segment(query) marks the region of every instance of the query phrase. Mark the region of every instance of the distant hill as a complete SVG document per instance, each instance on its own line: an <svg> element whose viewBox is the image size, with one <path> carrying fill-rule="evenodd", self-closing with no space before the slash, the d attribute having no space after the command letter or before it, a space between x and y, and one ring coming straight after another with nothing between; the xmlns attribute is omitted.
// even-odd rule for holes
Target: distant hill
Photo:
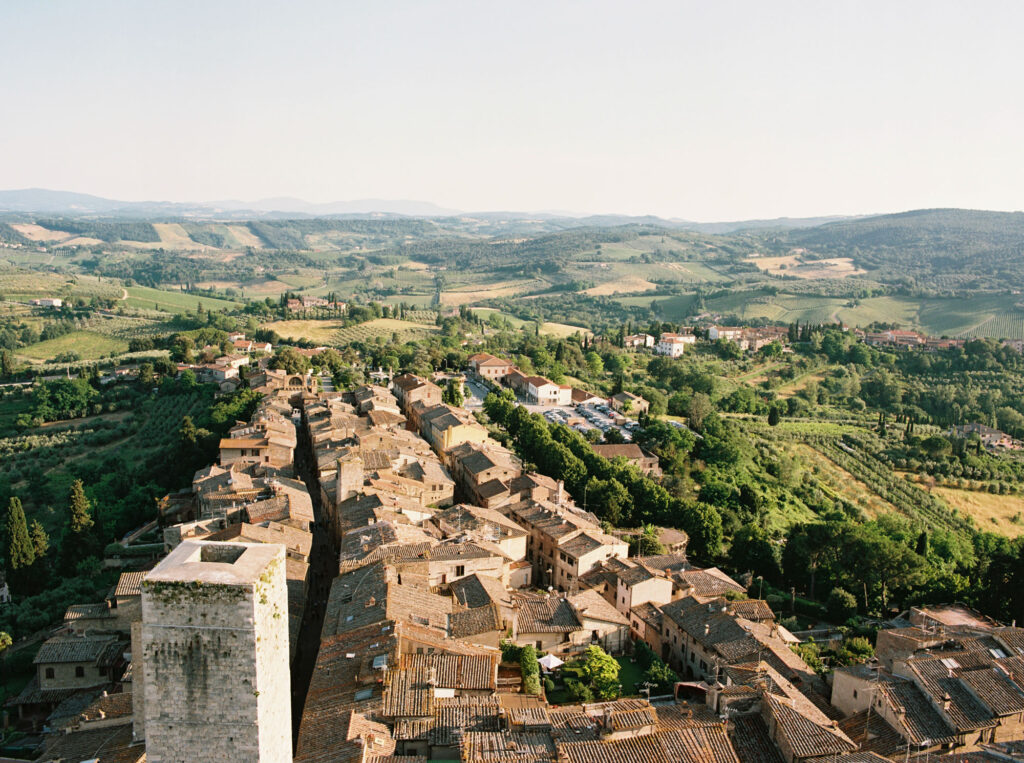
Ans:
<svg viewBox="0 0 1024 763"><path fill-rule="evenodd" d="M148 218L178 218L239 219L273 217L325 217L339 215L392 215L412 217L435 217L457 214L457 210L447 209L431 203L416 201L367 199L317 204L298 199L284 197L249 202L233 200L207 202L129 201L115 200L86 194L42 189L0 190L0 212L70 216L98 216Z"/></svg>
<svg viewBox="0 0 1024 763"><path fill-rule="evenodd" d="M44 189L0 190L0 213L57 215L64 217L119 217L149 219L153 221L185 219L235 220L343 217L409 217L458 219L460 227L475 227L478 232L496 233L505 230L512 232L553 232L581 227L592 228L642 225L715 234L727 234L739 231L799 228L846 219L842 217L792 218L702 223L679 219L667 219L651 215L635 216L610 214L590 215L551 212L495 211L462 212L429 202L411 200L363 199L322 203L313 203L293 197L278 197L254 201L222 200L203 202L141 201L135 202L109 199L93 195Z"/></svg>
<svg viewBox="0 0 1024 763"><path fill-rule="evenodd" d="M851 257L859 267L876 272L886 280L927 278L930 287L948 288L969 287L1021 287L1024 283L1024 213L953 209L928 209L835 222L811 228L790 230L779 234L779 240L822 257Z"/></svg>

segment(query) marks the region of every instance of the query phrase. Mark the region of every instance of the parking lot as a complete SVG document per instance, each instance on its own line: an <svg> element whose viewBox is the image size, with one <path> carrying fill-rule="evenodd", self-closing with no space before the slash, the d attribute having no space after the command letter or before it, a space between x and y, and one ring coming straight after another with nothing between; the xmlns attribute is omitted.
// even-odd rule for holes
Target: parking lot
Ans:
<svg viewBox="0 0 1024 763"><path fill-rule="evenodd" d="M600 430L603 434L613 429L619 430L625 442L631 442L633 434L640 426L634 421L628 419L624 425L616 424L613 418L614 412L608 405L596 404L569 406L558 406L534 403L520 399L516 401L517 405L524 406L532 413L540 413L550 422L571 426L582 433L592 429ZM489 390L483 382L467 377L465 385L466 397L463 405L469 409L480 408Z"/></svg>
<svg viewBox="0 0 1024 763"><path fill-rule="evenodd" d="M600 430L603 434L614 429L620 432L625 442L631 442L633 433L640 427L635 421L628 420L622 425L616 424L613 418L614 412L606 405L598 404L594 405L560 406L536 406L545 418L554 423L570 425L570 421L575 422L571 425L578 431L583 432L592 429Z"/></svg>

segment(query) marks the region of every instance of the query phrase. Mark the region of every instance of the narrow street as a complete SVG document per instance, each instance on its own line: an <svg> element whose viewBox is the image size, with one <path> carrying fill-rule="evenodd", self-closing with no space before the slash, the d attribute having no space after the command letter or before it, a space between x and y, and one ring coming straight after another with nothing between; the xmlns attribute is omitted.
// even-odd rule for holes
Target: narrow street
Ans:
<svg viewBox="0 0 1024 763"><path fill-rule="evenodd" d="M294 662L292 666L292 700L293 744L297 742L303 708L317 658L326 605L332 582L337 573L337 551L331 544L326 515L322 506L314 459L310 445L305 421L298 426L294 463L297 476L305 483L311 499L316 521L312 529L313 543L310 555L309 585L303 619Z"/></svg>

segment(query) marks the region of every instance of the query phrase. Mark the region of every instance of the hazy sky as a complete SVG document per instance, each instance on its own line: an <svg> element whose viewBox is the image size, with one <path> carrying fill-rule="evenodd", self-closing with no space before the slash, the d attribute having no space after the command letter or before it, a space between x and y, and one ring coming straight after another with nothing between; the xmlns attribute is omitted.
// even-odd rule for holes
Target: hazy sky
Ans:
<svg viewBox="0 0 1024 763"><path fill-rule="evenodd" d="M294 196L316 201L374 198L424 200L464 210L558 210L654 214L698 220L877 212L936 206L1024 209L1024 2L852 2L822 1L530 2L256 1L138 2L2 0L0 12L0 188L44 187L128 199L202 200Z"/></svg>

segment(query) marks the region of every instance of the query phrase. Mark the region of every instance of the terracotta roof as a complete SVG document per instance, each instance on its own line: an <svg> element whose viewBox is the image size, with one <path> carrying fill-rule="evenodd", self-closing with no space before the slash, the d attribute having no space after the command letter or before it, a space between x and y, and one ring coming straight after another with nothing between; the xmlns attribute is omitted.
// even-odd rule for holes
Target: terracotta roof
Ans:
<svg viewBox="0 0 1024 763"><path fill-rule="evenodd" d="M550 735L544 733L517 731L491 732L478 732L470 731L465 733L461 748L461 760L466 761L500 761L504 763L543 763L554 760L555 746Z"/></svg>
<svg viewBox="0 0 1024 763"><path fill-rule="evenodd" d="M573 609L567 600L559 596L549 596L512 592L514 606L518 607L515 615L516 621L516 632L521 633L568 633L579 629L581 625Z"/></svg>
<svg viewBox="0 0 1024 763"><path fill-rule="evenodd" d="M451 614L449 620L449 631L452 638L466 638L477 635L501 630L503 625L501 615L496 604L458 611Z"/></svg>
<svg viewBox="0 0 1024 763"><path fill-rule="evenodd" d="M93 603L69 605L64 615L64 619L65 623L73 622L84 619L113 618L114 616L105 602Z"/></svg>
<svg viewBox="0 0 1024 763"><path fill-rule="evenodd" d="M474 573L450 583L450 590L456 601L464 607L471 608L485 607L495 603L510 603L510 595L499 579Z"/></svg>
<svg viewBox="0 0 1024 763"><path fill-rule="evenodd" d="M905 665L918 677L922 689L931 696L933 702L942 705L945 697L949 696L949 708L945 712L945 717L959 733L994 726L996 722L991 712L975 697L970 689L956 674L962 668L979 667L991 662L991 654L962 651L941 653L919 657L912 657Z"/></svg>
<svg viewBox="0 0 1024 763"><path fill-rule="evenodd" d="M119 598L124 597L137 596L141 596L141 583L146 574L145 571L122 572L115 589L115 596Z"/></svg>
<svg viewBox="0 0 1024 763"><path fill-rule="evenodd" d="M332 763L362 760L363 747L349 738L353 710L367 711L380 706L382 696L381 685L376 681L384 674L374 663L383 660L386 664L393 661L397 653L397 639L392 625L376 623L340 636L326 636L321 642L315 667L303 710L295 758L296 763ZM394 749L380 751L389 755Z"/></svg>
<svg viewBox="0 0 1024 763"><path fill-rule="evenodd" d="M763 695L764 711L774 719L778 734L783 736L796 757L818 757L841 754L853 751L857 746L836 727L819 725L795 709L791 702L769 693Z"/></svg>
<svg viewBox="0 0 1024 763"><path fill-rule="evenodd" d="M697 569L683 570L674 573L674 577L681 588L691 590L694 595L707 598L721 596L730 591L745 593L746 589L716 568L710 568L702 570Z"/></svg>
<svg viewBox="0 0 1024 763"><path fill-rule="evenodd" d="M657 718L659 729L666 730L719 725L722 719L707 705L700 703L691 704L686 701L681 704L657 707Z"/></svg>
<svg viewBox="0 0 1024 763"><path fill-rule="evenodd" d="M732 727L729 731L729 737L742 763L783 763L783 758L779 750L771 740L763 718L758 714L735 715L732 720Z"/></svg>
<svg viewBox="0 0 1024 763"><path fill-rule="evenodd" d="M666 731L611 741L597 741L565 742L558 744L558 751L568 763L651 763L655 761L683 761L687 763L738 763L738 758L722 726L701 728Z"/></svg>
<svg viewBox="0 0 1024 763"><path fill-rule="evenodd" d="M124 723L119 725L83 729L69 733L51 735L40 760L56 760L77 761L96 760L102 763L142 763L146 759L145 744L133 742L131 724Z"/></svg>
<svg viewBox="0 0 1024 763"><path fill-rule="evenodd" d="M105 693L92 701L81 713L81 718L86 721L107 719L128 717L132 715L132 692Z"/></svg>
<svg viewBox="0 0 1024 763"><path fill-rule="evenodd" d="M732 611L745 619L755 621L773 622L776 616L766 601L757 599L749 599L747 600L738 600L731 602Z"/></svg>
<svg viewBox="0 0 1024 763"><path fill-rule="evenodd" d="M616 624L628 627L629 622L627 618L594 589L588 589L569 597L569 601L576 610L579 616Z"/></svg>
<svg viewBox="0 0 1024 763"><path fill-rule="evenodd" d="M400 719L396 721L394 735L397 740L406 741L428 741L435 746L458 746L467 732L496 732L501 729L500 718L500 708L497 696L459 696L448 698L434 698L433 703L433 715L427 718L417 719Z"/></svg>
<svg viewBox="0 0 1024 763"><path fill-rule="evenodd" d="M123 645L112 637L90 637L62 636L49 639L40 647L33 664L80 663L108 661L124 650Z"/></svg>
<svg viewBox="0 0 1024 763"><path fill-rule="evenodd" d="M639 460L647 458L655 458L651 454L645 453L641 447L634 443L629 443L625 444L598 444L592 446L593 450L599 455L605 458L610 459L621 456L629 460Z"/></svg>
<svg viewBox="0 0 1024 763"><path fill-rule="evenodd" d="M852 715L840 721L840 728L862 751L873 752L886 757L897 755L907 747L900 733L890 725L876 712L867 709ZM912 743L919 744L922 740L910 739ZM937 744L939 740L932 740Z"/></svg>
<svg viewBox="0 0 1024 763"><path fill-rule="evenodd" d="M959 670L956 674L959 679L968 689L973 696L995 716L1003 716L1021 713L1024 709L1024 694L1003 674L993 667L984 667L973 670Z"/></svg>

